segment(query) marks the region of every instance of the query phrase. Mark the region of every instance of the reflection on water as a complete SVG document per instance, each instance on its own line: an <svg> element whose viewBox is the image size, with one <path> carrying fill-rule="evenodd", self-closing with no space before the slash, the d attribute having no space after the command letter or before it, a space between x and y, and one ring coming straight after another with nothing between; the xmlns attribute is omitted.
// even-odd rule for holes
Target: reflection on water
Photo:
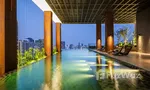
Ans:
<svg viewBox="0 0 150 90"><path fill-rule="evenodd" d="M52 57L48 57L44 60L42 60L38 62L23 68L14 73L10 74L3 78L0 78L0 90L149 90L149 85L150 81L149 76L137 69L132 69L120 64L116 62L112 59L106 57L92 52L90 52L87 50L67 50L69 51L64 51L60 54L55 55ZM135 77L137 76L138 78Z"/></svg>
<svg viewBox="0 0 150 90"><path fill-rule="evenodd" d="M51 86L52 88L52 59L53 61L52 57L47 57L45 60L45 80L44 78L45 82L43 88L43 90L52 90Z"/></svg>
<svg viewBox="0 0 150 90"><path fill-rule="evenodd" d="M114 62L113 59L108 58L104 57L103 58L98 54L97 53L96 63L97 61L97 66L95 67L92 66L92 70L94 70L95 68L96 74L96 78L98 81L103 90L149 90L148 87L150 85L145 85L143 81L145 81L139 70L135 69L133 69L126 67L122 65L119 65L119 63ZM101 66L102 64L104 66ZM101 65L99 65L100 63Z"/></svg>
<svg viewBox="0 0 150 90"><path fill-rule="evenodd" d="M54 71L52 70L53 66L51 65L53 65L53 61L52 57L47 57L45 60L45 83L43 87L43 90L61 90L61 81L62 77L61 64L61 54L58 53L56 56L56 67Z"/></svg>
<svg viewBox="0 0 150 90"><path fill-rule="evenodd" d="M62 77L62 75L61 66L62 68L61 63L61 55L59 52L56 56L56 67L53 74L52 88L52 90L61 90L61 89L62 84L61 86L62 81L61 83Z"/></svg>

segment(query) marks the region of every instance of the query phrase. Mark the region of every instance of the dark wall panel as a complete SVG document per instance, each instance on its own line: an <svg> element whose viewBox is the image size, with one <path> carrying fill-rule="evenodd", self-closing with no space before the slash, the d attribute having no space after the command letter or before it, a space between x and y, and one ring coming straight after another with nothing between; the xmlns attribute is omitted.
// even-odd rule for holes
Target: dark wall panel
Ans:
<svg viewBox="0 0 150 90"><path fill-rule="evenodd" d="M137 13L137 28L138 42L138 51L141 52L146 53L150 53L150 7L144 10L142 10L142 11Z"/></svg>

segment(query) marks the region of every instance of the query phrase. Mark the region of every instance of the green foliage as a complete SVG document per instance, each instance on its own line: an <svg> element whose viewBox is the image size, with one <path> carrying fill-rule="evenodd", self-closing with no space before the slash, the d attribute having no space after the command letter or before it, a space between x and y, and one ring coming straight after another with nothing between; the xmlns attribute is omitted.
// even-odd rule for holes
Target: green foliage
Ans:
<svg viewBox="0 0 150 90"><path fill-rule="evenodd" d="M18 62L18 66L21 66L23 57L21 52L18 50L17 51Z"/></svg>
<svg viewBox="0 0 150 90"><path fill-rule="evenodd" d="M129 29L126 27L123 28L121 28L114 33L116 34L114 34L117 38L118 43L117 44L118 46L127 45L129 44L128 40L132 37L131 36L133 37L132 42L134 46L136 42L135 32L131 32L131 30L129 33ZM119 40L123 39L123 43ZM130 42L130 44L131 44L131 43Z"/></svg>
<svg viewBox="0 0 150 90"><path fill-rule="evenodd" d="M125 45L132 46L132 43L126 42L127 43L121 42L118 44L116 45L120 47L121 47Z"/></svg>
<svg viewBox="0 0 150 90"><path fill-rule="evenodd" d="M124 46L124 43L121 42L117 45L120 47Z"/></svg>
<svg viewBox="0 0 150 90"><path fill-rule="evenodd" d="M117 39L118 45L120 43L121 37L120 30L117 30L114 35L118 38Z"/></svg>
<svg viewBox="0 0 150 90"><path fill-rule="evenodd" d="M54 47L53 48L53 54L57 54L58 53L57 50L56 46Z"/></svg>
<svg viewBox="0 0 150 90"><path fill-rule="evenodd" d="M129 46L132 46L132 44L130 43L126 44Z"/></svg>
<svg viewBox="0 0 150 90"><path fill-rule="evenodd" d="M18 59L18 67L21 67L32 63L41 59L45 57L45 51L43 47L41 50L36 48L37 49L31 48L30 48L23 53L18 50L17 49Z"/></svg>
<svg viewBox="0 0 150 90"><path fill-rule="evenodd" d="M41 57L40 52L40 50L38 49L34 49L34 60L39 60L37 59Z"/></svg>
<svg viewBox="0 0 150 90"><path fill-rule="evenodd" d="M23 53L18 50L17 49L18 61L18 67L20 67L28 65L41 59L47 57L45 56L45 52L44 48L40 49L36 48L30 48ZM57 54L57 49L55 46L53 49L53 54Z"/></svg>
<svg viewBox="0 0 150 90"><path fill-rule="evenodd" d="M119 32L124 41L125 45L127 41L127 38L128 28L122 28L122 30L121 28Z"/></svg>

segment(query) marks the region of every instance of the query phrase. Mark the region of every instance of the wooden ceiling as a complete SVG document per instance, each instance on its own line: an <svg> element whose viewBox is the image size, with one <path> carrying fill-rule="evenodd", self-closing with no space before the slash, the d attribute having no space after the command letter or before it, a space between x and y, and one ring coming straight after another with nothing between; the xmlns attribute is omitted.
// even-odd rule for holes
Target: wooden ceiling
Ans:
<svg viewBox="0 0 150 90"><path fill-rule="evenodd" d="M113 11L114 17L114 23L134 23L136 20L136 13L141 10L145 8L145 7L150 5L150 0L46 0L50 6L51 7L58 17L62 22L63 23L75 24L76 23L82 23L87 24L85 23L92 24L96 23L97 20L102 22L103 24L105 20L104 14L105 15L106 10L110 9Z"/></svg>

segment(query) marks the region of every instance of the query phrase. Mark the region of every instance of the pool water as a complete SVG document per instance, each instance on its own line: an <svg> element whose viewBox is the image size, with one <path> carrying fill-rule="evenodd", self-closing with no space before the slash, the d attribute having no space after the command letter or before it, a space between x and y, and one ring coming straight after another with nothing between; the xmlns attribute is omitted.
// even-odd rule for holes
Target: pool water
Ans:
<svg viewBox="0 0 150 90"><path fill-rule="evenodd" d="M60 54L54 55L52 58L48 57L45 59L28 66L25 67L10 74L3 78L0 78L0 90L150 90L149 86L150 82L150 80L148 76L144 75L137 69L132 69L118 63L114 61L114 60L87 50L88 49L85 49L81 50L65 50Z"/></svg>

